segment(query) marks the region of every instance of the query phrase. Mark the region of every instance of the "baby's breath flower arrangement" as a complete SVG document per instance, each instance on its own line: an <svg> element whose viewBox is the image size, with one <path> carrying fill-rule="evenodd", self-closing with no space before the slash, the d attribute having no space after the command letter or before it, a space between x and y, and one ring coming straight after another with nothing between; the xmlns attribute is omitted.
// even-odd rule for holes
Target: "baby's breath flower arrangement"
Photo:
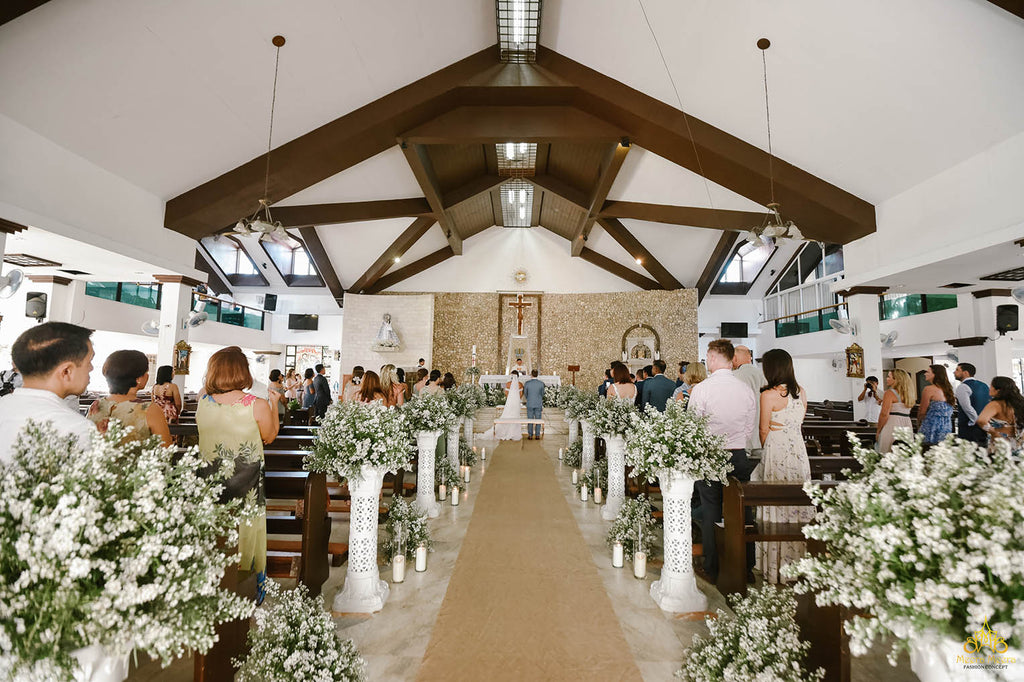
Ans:
<svg viewBox="0 0 1024 682"><path fill-rule="evenodd" d="M930 631L960 641L987 624L1014 650L1024 646L1024 506L1021 502L1024 485L1024 465L1004 446L991 453L959 438L949 438L924 452L921 437L902 429L890 453L876 454L851 437L854 455L864 468L828 491L805 484L808 495L822 509L803 534L825 542L828 550L820 556L806 557L783 569L787 577L799 577L798 592L814 591L819 605L843 605L872 617L854 617L847 626L852 654L861 656L876 641L896 637L889 659L894 662L897 652Z"/></svg>
<svg viewBox="0 0 1024 682"><path fill-rule="evenodd" d="M676 674L676 678L690 682L723 682L737 680L770 680L774 682L812 682L823 678L824 672L820 669L808 674L804 669L804 662L811 645L800 640L798 627L795 621L796 603L790 589L766 585L759 590L750 587L746 597L730 597L734 615L719 609L716 618L706 617L708 635L696 635L684 656L683 666Z"/></svg>
<svg viewBox="0 0 1024 682"><path fill-rule="evenodd" d="M331 614L325 611L321 597L310 597L306 586L300 583L294 589L285 591L274 580L267 582L267 600L255 613L256 626L248 634L250 651L242 661L233 661L239 668L236 678L237 682L360 682L365 679L365 663L350 639L339 640Z"/></svg>
<svg viewBox="0 0 1024 682"><path fill-rule="evenodd" d="M96 434L84 449L46 425L30 423L18 439L11 462L0 467L0 679L69 679L77 666L67 653L89 645L101 645L109 655L123 655L135 648L167 662L191 649L205 653L214 644L216 624L250 616L253 604L219 587L226 566L237 561L237 554L223 551L217 540L224 537L228 547L237 546L239 521L256 510L243 508L241 499L224 504L218 502L228 470L224 468L203 479L196 473L206 466L194 448L178 455L175 449L161 447L155 437L144 441L123 440L127 432L115 419L105 434Z"/></svg>
<svg viewBox="0 0 1024 682"><path fill-rule="evenodd" d="M392 557L402 553L409 559L414 558L417 547L424 545L429 551L433 547L426 516L415 504L411 504L401 497L397 497L392 502L389 508L387 521L385 525L386 537L383 546L386 561L390 562Z"/></svg>
<svg viewBox="0 0 1024 682"><path fill-rule="evenodd" d="M495 384L486 384L482 385L484 396L483 406L494 407L504 405L507 397L502 386Z"/></svg>
<svg viewBox="0 0 1024 682"><path fill-rule="evenodd" d="M566 416L567 418L577 420L587 420L591 411L595 406L600 397L595 394L583 391L574 387L571 389L567 389L564 400Z"/></svg>
<svg viewBox="0 0 1024 682"><path fill-rule="evenodd" d="M461 486L461 480L459 473L445 453L435 454L435 482L439 485L445 485L449 490L454 486Z"/></svg>
<svg viewBox="0 0 1024 682"><path fill-rule="evenodd" d="M409 425L409 429L413 434L425 431L439 431L443 433L449 430L458 418L452 410L448 401L443 394L425 394L421 393L405 403L402 410Z"/></svg>
<svg viewBox="0 0 1024 682"><path fill-rule="evenodd" d="M563 464L573 468L577 468L581 466L582 460L582 453L583 447L582 440L577 439L568 445L565 449L563 455Z"/></svg>
<svg viewBox="0 0 1024 682"><path fill-rule="evenodd" d="M626 556L631 556L637 551L644 551L648 557L653 556L654 547L653 543L657 532L655 519L653 517L654 507L644 494L636 498L626 498L623 503L617 516L613 521L606 536L606 542L609 549L617 542L622 542Z"/></svg>
<svg viewBox="0 0 1024 682"><path fill-rule="evenodd" d="M706 480L725 481L731 468L729 452L723 448L723 438L709 434L707 427L708 419L686 411L679 401L671 401L663 414L649 405L642 418L635 419L626 437L626 463L634 469L634 475L647 477L647 481L654 481L660 470L675 470L694 480Z"/></svg>
<svg viewBox="0 0 1024 682"><path fill-rule="evenodd" d="M461 465L474 466L478 460L478 454L469 446L468 442L464 437L460 437L459 444L459 460Z"/></svg>
<svg viewBox="0 0 1024 682"><path fill-rule="evenodd" d="M453 388L444 392L444 396L448 402L450 409L454 416L455 420L473 415L473 411L470 407L467 396L464 392L460 392L457 388Z"/></svg>
<svg viewBox="0 0 1024 682"><path fill-rule="evenodd" d="M453 392L459 395L463 403L463 409L460 415L468 419L472 419L479 408L483 406L483 390L479 385L473 384L463 384L448 392Z"/></svg>
<svg viewBox="0 0 1024 682"><path fill-rule="evenodd" d="M582 485L586 485L591 493L600 483L600 487L607 492L608 488L608 461L606 457L595 461L594 465L591 469L582 472L575 487L578 494Z"/></svg>
<svg viewBox="0 0 1024 682"><path fill-rule="evenodd" d="M546 386L543 396L543 407L560 408L563 406L563 401L562 394L565 392L566 388L561 386Z"/></svg>
<svg viewBox="0 0 1024 682"><path fill-rule="evenodd" d="M588 418L596 434L614 436L625 436L632 426L639 414L632 400L613 399L599 399L593 402Z"/></svg>
<svg viewBox="0 0 1024 682"><path fill-rule="evenodd" d="M405 415L401 410L386 407L380 402L366 404L353 401L333 404L322 419L310 453L305 460L305 468L310 471L348 478L359 475L361 467L368 466L394 472L399 468L407 466L411 450L409 430Z"/></svg>

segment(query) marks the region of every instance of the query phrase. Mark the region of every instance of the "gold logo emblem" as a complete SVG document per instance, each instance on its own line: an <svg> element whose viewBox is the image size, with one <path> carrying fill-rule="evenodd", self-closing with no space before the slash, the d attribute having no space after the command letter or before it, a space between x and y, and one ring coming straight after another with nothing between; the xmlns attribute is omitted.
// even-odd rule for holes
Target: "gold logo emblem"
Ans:
<svg viewBox="0 0 1024 682"><path fill-rule="evenodd" d="M1004 638L1000 637L997 632L990 627L986 619L982 628L975 632L965 640L963 647L964 653L979 653L982 648L987 648L991 651L998 654L1004 653L1008 650L1008 646Z"/></svg>

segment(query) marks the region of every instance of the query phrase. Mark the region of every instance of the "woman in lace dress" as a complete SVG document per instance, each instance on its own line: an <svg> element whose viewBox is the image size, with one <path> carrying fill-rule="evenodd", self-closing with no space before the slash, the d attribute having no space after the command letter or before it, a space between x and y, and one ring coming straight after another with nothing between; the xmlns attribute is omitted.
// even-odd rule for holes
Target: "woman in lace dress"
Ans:
<svg viewBox="0 0 1024 682"><path fill-rule="evenodd" d="M620 362L612 363L611 371L612 381L607 390L606 396L609 400L614 398L635 401L637 394L637 387L630 381L629 372L627 366Z"/></svg>
<svg viewBox="0 0 1024 682"><path fill-rule="evenodd" d="M764 482L802 483L810 479L810 467L801 429L806 410L806 398L796 380L791 356L785 350L775 349L764 353L763 369L767 384L761 391L759 435L764 444L763 458ZM780 583L779 569L805 555L806 545L802 542L770 542L757 544L758 565L766 583ZM769 506L759 508L758 521L763 530L766 525L784 523L807 523L813 518L814 509L807 506L800 507Z"/></svg>
<svg viewBox="0 0 1024 682"><path fill-rule="evenodd" d="M522 418L521 407L521 388L517 371L513 370L511 381L506 384L505 391L507 397L505 406L499 419L512 419L516 420ZM522 439L522 423L496 423L493 427L482 434L481 438L485 440L507 440L518 441Z"/></svg>
<svg viewBox="0 0 1024 682"><path fill-rule="evenodd" d="M895 438L894 432L896 428L914 429L910 417L910 407L916 403L916 391L909 373L901 369L893 369L886 373L886 388L878 421L877 438L877 448L879 453L885 453L890 451Z"/></svg>

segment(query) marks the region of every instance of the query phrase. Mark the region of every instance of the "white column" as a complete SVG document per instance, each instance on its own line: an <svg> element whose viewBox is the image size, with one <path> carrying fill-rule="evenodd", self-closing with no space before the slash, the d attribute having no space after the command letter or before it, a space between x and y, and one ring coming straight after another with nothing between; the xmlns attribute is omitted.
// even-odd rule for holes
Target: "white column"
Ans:
<svg viewBox="0 0 1024 682"><path fill-rule="evenodd" d="M570 445L576 441L579 437L579 420L573 419L567 419L568 427L568 444Z"/></svg>
<svg viewBox="0 0 1024 682"><path fill-rule="evenodd" d="M464 419L464 436L470 448L474 447L475 440L473 428L474 422L474 418L470 417Z"/></svg>
<svg viewBox="0 0 1024 682"><path fill-rule="evenodd" d="M582 450L581 467L584 471L588 471L593 467L595 455L595 436L593 428L590 423L586 421L581 421L583 443Z"/></svg>
<svg viewBox="0 0 1024 682"><path fill-rule="evenodd" d="M435 451L438 439L441 435L441 431L421 431L416 433L416 437L418 449L416 504L424 511L429 518L437 518L440 514L440 506L436 500L434 490L434 468Z"/></svg>
<svg viewBox="0 0 1024 682"><path fill-rule="evenodd" d="M693 572L692 559L691 500L694 481L675 470L660 470L658 474L664 505L664 565L660 579L651 585L650 595L663 611L680 613L706 611L708 602L706 596L697 588Z"/></svg>
<svg viewBox="0 0 1024 682"><path fill-rule="evenodd" d="M158 339L157 365L174 365L174 346L180 341L189 342L189 329L184 326L192 309L192 290L200 281L177 275L154 275L154 279L162 283L160 317L159 315L160 329ZM175 375L173 381L184 394L185 375ZM190 372L202 372L201 368L190 367Z"/></svg>
<svg viewBox="0 0 1024 682"><path fill-rule="evenodd" d="M856 343L862 347L864 354L864 368L865 378L847 378L854 407L854 419L866 419L866 403L861 403L856 400L863 388L867 375L879 377L880 387L884 387L880 335L880 325L878 309L879 293L885 290L878 288L868 288L868 292L861 292L859 288L854 288L846 298L850 320L854 322L858 332L850 338L850 344Z"/></svg>
<svg viewBox="0 0 1024 682"><path fill-rule="evenodd" d="M460 465L459 452L460 424L455 424L447 435L446 449L449 462L450 462L457 473Z"/></svg>
<svg viewBox="0 0 1024 682"><path fill-rule="evenodd" d="M625 494L624 472L625 466L625 439L618 435L605 435L606 449L608 465L607 496L605 505L602 510L602 519L607 520L613 520L617 517L623 503Z"/></svg>
<svg viewBox="0 0 1024 682"><path fill-rule="evenodd" d="M389 595L389 585L380 579L377 561L377 546L379 499L384 473L383 469L363 466L359 478L349 478L348 483L351 499L349 550L346 578L343 588L336 596L333 603L333 611L347 613L372 613L381 610Z"/></svg>

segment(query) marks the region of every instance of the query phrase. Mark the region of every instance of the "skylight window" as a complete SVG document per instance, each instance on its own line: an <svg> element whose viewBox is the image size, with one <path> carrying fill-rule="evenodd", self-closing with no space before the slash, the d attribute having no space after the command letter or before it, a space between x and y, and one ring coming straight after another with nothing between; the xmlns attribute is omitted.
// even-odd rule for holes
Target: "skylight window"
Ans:
<svg viewBox="0 0 1024 682"><path fill-rule="evenodd" d="M535 62L540 28L541 10L541 0L496 0L496 17L500 60L509 63L528 63Z"/></svg>
<svg viewBox="0 0 1024 682"><path fill-rule="evenodd" d="M496 144L499 177L525 177L535 175L537 143L515 142L509 142Z"/></svg>
<svg viewBox="0 0 1024 682"><path fill-rule="evenodd" d="M525 180L515 178L503 184L501 188L501 199L504 227L531 227L533 207L533 186Z"/></svg>
<svg viewBox="0 0 1024 682"><path fill-rule="evenodd" d="M287 239L263 240L261 244L277 270L288 286L296 287L311 286L325 286L317 269L303 243L293 237Z"/></svg>
<svg viewBox="0 0 1024 682"><path fill-rule="evenodd" d="M226 276L229 283L233 285L249 286L266 285L266 280L236 236L224 235L217 238L209 237L202 239L201 243L208 254Z"/></svg>

